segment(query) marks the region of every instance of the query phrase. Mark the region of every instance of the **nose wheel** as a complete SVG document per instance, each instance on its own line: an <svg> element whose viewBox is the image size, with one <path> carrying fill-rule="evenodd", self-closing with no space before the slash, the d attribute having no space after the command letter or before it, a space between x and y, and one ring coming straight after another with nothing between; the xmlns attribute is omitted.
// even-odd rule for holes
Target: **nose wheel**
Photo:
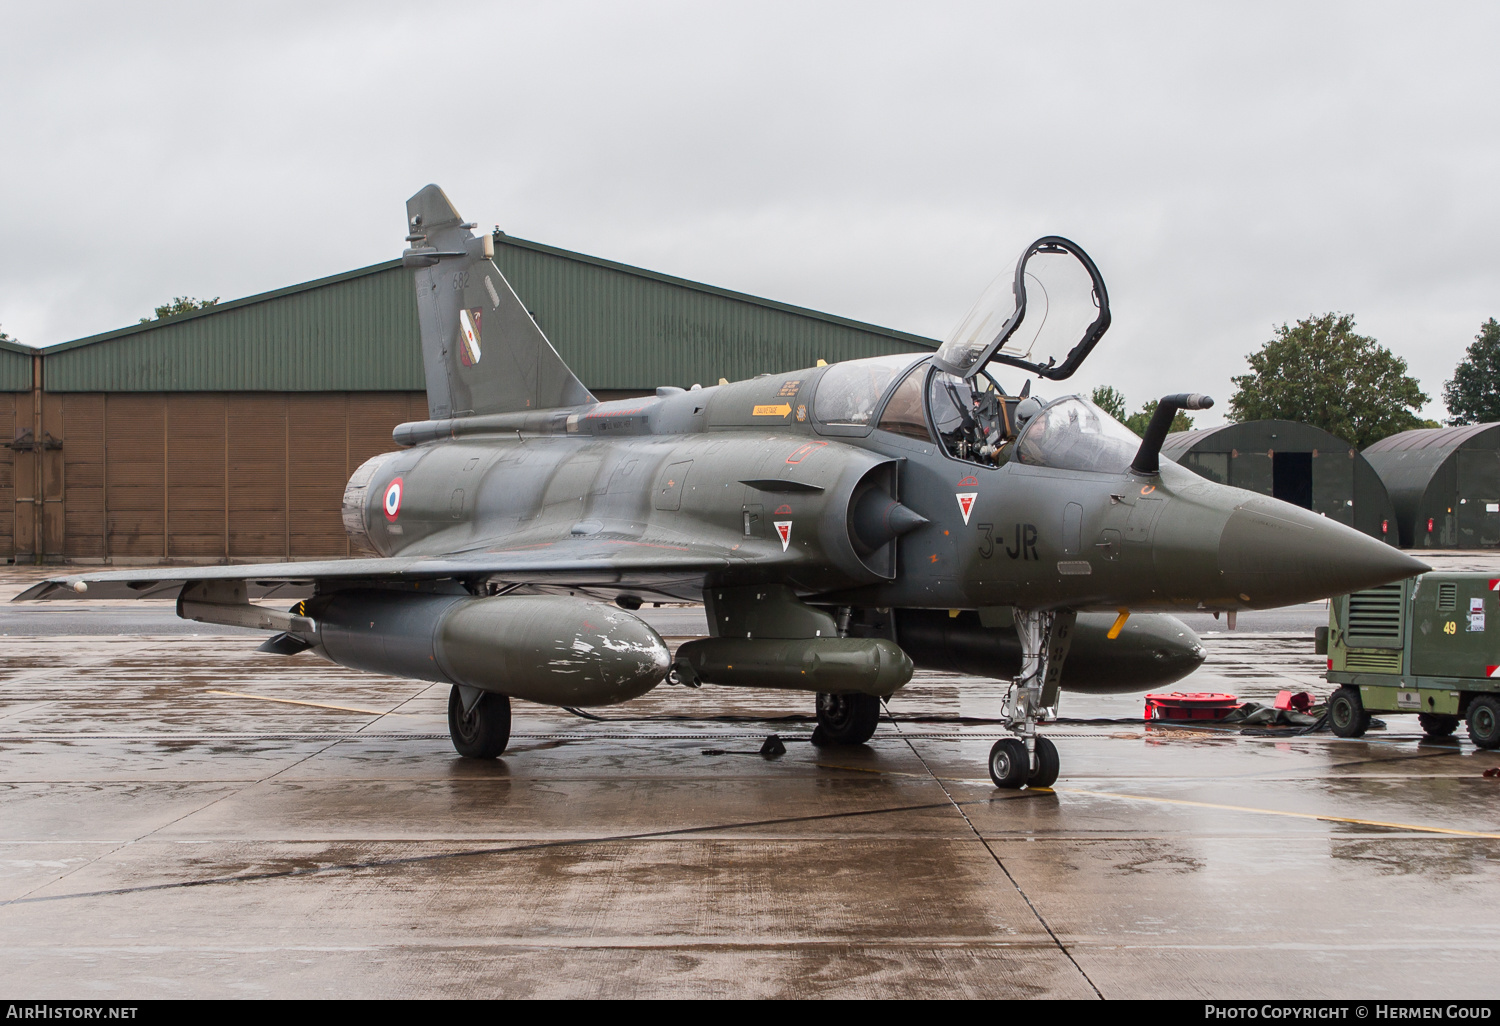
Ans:
<svg viewBox="0 0 1500 1026"><path fill-rule="evenodd" d="M1054 785L1060 773L1060 758L1052 742L1036 733L1037 723L1055 718L1062 664L1066 657L1076 616L1073 611L1042 611L1015 609L1014 619L1022 651L1021 672L1012 685L1006 699L1005 722L1018 736L998 741L991 749L989 763L990 775L996 787L1010 790L1024 787L1045 788Z"/></svg>
<svg viewBox="0 0 1500 1026"><path fill-rule="evenodd" d="M1034 753L1028 753L1025 742L1018 738L1006 738L996 742L989 754L989 770L995 787L1004 789L1037 788L1050 788L1057 780L1060 770L1060 762L1056 746L1044 736L1034 736Z"/></svg>

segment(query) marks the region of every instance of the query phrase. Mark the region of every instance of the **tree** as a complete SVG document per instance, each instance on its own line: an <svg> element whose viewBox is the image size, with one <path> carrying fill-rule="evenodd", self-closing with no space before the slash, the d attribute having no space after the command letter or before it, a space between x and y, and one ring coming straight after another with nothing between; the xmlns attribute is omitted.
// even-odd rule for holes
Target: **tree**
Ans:
<svg viewBox="0 0 1500 1026"><path fill-rule="evenodd" d="M13 338L6 332L2 329L0 329L0 342L17 343L17 340Z"/></svg>
<svg viewBox="0 0 1500 1026"><path fill-rule="evenodd" d="M1139 436L1143 436L1157 406L1157 400L1146 402L1136 414L1126 415L1127 405L1124 394L1110 386L1099 386L1092 391L1091 398L1094 403ZM1191 430L1194 420L1178 410L1169 429L1173 432Z"/></svg>
<svg viewBox="0 0 1500 1026"><path fill-rule="evenodd" d="M1093 403L1114 418L1122 422L1126 421L1126 401L1123 394L1111 386L1100 386L1093 389L1091 396Z"/></svg>
<svg viewBox="0 0 1500 1026"><path fill-rule="evenodd" d="M1143 436L1157 408L1158 400L1152 400L1143 404L1139 411L1124 420L1125 425L1133 432L1139 436ZM1191 430L1193 426L1193 419L1179 409L1175 414L1169 429L1169 433Z"/></svg>
<svg viewBox="0 0 1500 1026"><path fill-rule="evenodd" d="M1232 378L1236 388L1227 418L1236 423L1266 419L1285 419L1317 426L1362 448L1394 433L1422 426L1416 412L1429 400L1417 380L1407 374L1407 363L1372 338L1354 333L1354 316L1329 313L1276 327L1274 337L1246 359L1254 373Z"/></svg>
<svg viewBox="0 0 1500 1026"><path fill-rule="evenodd" d="M1464 360L1456 367L1453 379L1444 384L1444 399L1454 425L1462 425L1500 421L1500 324L1492 316L1482 326L1474 341L1467 349Z"/></svg>
<svg viewBox="0 0 1500 1026"><path fill-rule="evenodd" d="M219 297L204 300L200 300L189 297L174 297L170 303L155 307L155 318L141 318L139 323L150 323L153 319L158 320L201 309L205 309L213 306L218 302Z"/></svg>

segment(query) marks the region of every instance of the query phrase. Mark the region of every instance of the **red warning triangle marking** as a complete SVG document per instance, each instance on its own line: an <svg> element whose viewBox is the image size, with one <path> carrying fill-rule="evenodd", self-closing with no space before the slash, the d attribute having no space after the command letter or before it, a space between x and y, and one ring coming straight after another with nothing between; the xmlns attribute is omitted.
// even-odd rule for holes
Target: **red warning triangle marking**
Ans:
<svg viewBox="0 0 1500 1026"><path fill-rule="evenodd" d="M1500 666L1486 665L1486 676L1492 678L1500 676Z"/></svg>
<svg viewBox="0 0 1500 1026"><path fill-rule="evenodd" d="M774 525L782 544L783 551L788 551L792 521L773 521Z"/></svg>
<svg viewBox="0 0 1500 1026"><path fill-rule="evenodd" d="M974 503L977 497L977 492L955 493L966 526L968 524Z"/></svg>
<svg viewBox="0 0 1500 1026"><path fill-rule="evenodd" d="M1489 579L1488 584L1488 589L1491 591L1500 591L1500 579Z"/></svg>

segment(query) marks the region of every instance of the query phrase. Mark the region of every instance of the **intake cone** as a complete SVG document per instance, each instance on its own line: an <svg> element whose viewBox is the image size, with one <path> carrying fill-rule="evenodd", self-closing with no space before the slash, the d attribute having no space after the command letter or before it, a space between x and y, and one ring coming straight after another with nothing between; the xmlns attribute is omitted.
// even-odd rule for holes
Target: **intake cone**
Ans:
<svg viewBox="0 0 1500 1026"><path fill-rule="evenodd" d="M896 538L929 522L924 517L899 502L879 488L872 488L858 500L850 517L851 534L857 550L861 556L867 555Z"/></svg>

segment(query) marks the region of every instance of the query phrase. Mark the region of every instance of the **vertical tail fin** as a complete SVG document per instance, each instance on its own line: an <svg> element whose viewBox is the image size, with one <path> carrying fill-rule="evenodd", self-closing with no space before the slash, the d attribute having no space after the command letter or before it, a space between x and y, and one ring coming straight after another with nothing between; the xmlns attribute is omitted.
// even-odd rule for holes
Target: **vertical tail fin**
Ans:
<svg viewBox="0 0 1500 1026"><path fill-rule="evenodd" d="M592 404L596 400L562 360L494 264L492 237L474 236L438 185L428 185L407 201L408 241L412 247L404 252L403 261L414 273L430 418L439 419Z"/></svg>

